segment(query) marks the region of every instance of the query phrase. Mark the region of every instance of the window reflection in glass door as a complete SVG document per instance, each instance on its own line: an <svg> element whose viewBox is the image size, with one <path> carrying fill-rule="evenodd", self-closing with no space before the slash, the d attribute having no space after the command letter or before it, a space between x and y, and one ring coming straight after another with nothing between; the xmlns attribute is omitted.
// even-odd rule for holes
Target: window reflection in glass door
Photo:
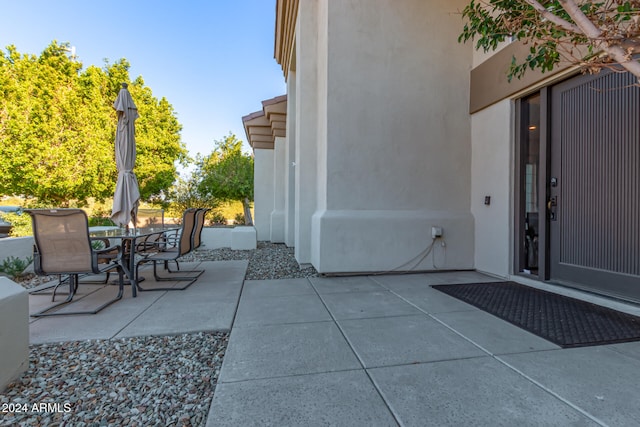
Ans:
<svg viewBox="0 0 640 427"><path fill-rule="evenodd" d="M520 241L524 244L523 250L524 254L520 268L521 272L538 275L538 265L539 217L539 196L538 175L540 167L540 95L536 94L522 100L521 119L522 130L520 144L520 166L521 198L522 202L520 212L523 217L524 225Z"/></svg>

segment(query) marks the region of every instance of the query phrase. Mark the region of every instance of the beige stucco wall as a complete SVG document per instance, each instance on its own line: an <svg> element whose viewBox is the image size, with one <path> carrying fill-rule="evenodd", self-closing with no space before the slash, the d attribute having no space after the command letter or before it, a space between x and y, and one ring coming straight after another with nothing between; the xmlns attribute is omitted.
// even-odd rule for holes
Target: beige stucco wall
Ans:
<svg viewBox="0 0 640 427"><path fill-rule="evenodd" d="M273 158L273 210L270 215L270 241L276 243L280 243L284 242L285 221L285 180L286 158L285 153L286 145L286 141L284 137L275 137L274 141Z"/></svg>
<svg viewBox="0 0 640 427"><path fill-rule="evenodd" d="M324 231L317 225L315 217L317 212L325 212L327 208L327 190L329 175L333 173L333 165L328 163L327 152L328 117L329 113L328 90L330 84L328 72L330 64L329 51L330 40L329 35L329 0L318 0L317 5L317 44L316 48L317 72L317 119L316 150L317 156L316 160L317 168L317 196L315 208L311 222L310 262L318 269L322 264L322 259L325 255L320 250L318 242L322 240Z"/></svg>
<svg viewBox="0 0 640 427"><path fill-rule="evenodd" d="M505 277L510 274L512 237L511 238L513 195L513 153L514 149L513 126L513 101L504 100L473 115L471 121L472 136L471 191L471 209L475 219L475 266L477 270ZM485 196L490 196L490 205L484 205Z"/></svg>
<svg viewBox="0 0 640 427"><path fill-rule="evenodd" d="M472 66L475 67L479 65L491 57L511 43L512 42L509 40L498 44L497 48L494 50L490 50L486 52L482 49L478 50L473 49L473 61ZM475 47L477 41L471 40L466 43L474 47ZM460 33L462 30L462 23L460 27Z"/></svg>
<svg viewBox="0 0 640 427"><path fill-rule="evenodd" d="M295 165L296 157L295 153L296 141L295 135L296 125L296 72L290 69L287 84L287 93L288 97L287 106L286 136L285 141L285 163L284 178L285 192L284 233L284 243L289 247L293 247L295 243Z"/></svg>
<svg viewBox="0 0 640 427"><path fill-rule="evenodd" d="M298 9L298 20L296 28L296 65L295 82L296 86L295 113L295 185L294 234L295 258L300 264L311 263L311 217L316 209L317 203L318 168L317 159L318 105L318 67L317 48L318 40L317 33L319 0L301 0Z"/></svg>
<svg viewBox="0 0 640 427"><path fill-rule="evenodd" d="M317 39L327 46L316 46L316 91L321 97L314 105L318 173L317 202L312 223L312 262L320 272L384 271L400 265L416 256L431 243L431 225L444 227L445 246L437 245L436 264L438 268L473 268L474 224L470 209L471 185L471 159L468 78L472 63L471 46L456 43L461 21L457 11L465 1L402 1L402 7L390 0L358 0L317 1ZM416 269L434 269L434 259L428 256ZM301 120L303 111L298 111L297 120ZM301 44L299 54L307 45Z"/></svg>
<svg viewBox="0 0 640 427"><path fill-rule="evenodd" d="M254 224L257 234L257 239L261 241L270 240L271 220L271 214L274 208L274 149L254 149Z"/></svg>

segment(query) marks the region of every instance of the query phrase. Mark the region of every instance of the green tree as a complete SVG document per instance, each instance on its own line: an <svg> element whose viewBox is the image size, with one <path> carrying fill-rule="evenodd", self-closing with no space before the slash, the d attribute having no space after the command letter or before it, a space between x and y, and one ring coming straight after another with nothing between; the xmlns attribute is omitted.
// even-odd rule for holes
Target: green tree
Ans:
<svg viewBox="0 0 640 427"><path fill-rule="evenodd" d="M179 177L167 193L166 201L165 205L168 209L169 214L175 217L179 218L186 209L191 208L208 208L213 209L219 206L218 200L210 194L207 193L203 194L200 190L200 183L202 179L202 170L198 167L192 173L185 178ZM199 154L195 161L196 166L202 164L203 160Z"/></svg>
<svg viewBox="0 0 640 427"><path fill-rule="evenodd" d="M182 128L177 119L172 105L164 98L157 100L152 94L151 89L145 86L142 78L138 77L129 88L138 109L140 116L136 121L136 135L137 157L135 172L138 179L142 199L147 200L151 199L170 188L178 177L175 161L186 165L187 157L186 149L181 141L180 132Z"/></svg>
<svg viewBox="0 0 640 427"><path fill-rule="evenodd" d="M38 56L18 53L14 46L10 46L0 56L0 156L3 160L0 164L0 195L13 195L24 196L42 205L67 206L71 203L83 205L90 196L102 201L113 196L117 174L114 151L116 116L112 106L123 81L129 83L129 88L140 111L136 132L138 151L136 170L139 180L143 199L149 199L170 187L177 176L175 161L182 162L186 159L186 149L179 139L181 127L170 104L164 98L158 101L140 77L131 83L128 74L129 64L124 58L112 64L106 63L102 69L92 65L83 71L81 63L68 56L69 44L54 41Z"/></svg>
<svg viewBox="0 0 640 427"><path fill-rule="evenodd" d="M585 72L597 72L603 68L623 69L632 73L640 80L640 62L634 55L640 47L640 0L615 0L597 1L563 0L544 1L540 0L472 0L464 9L462 13L466 22L458 41L476 40L476 49L495 50L499 44L509 39L521 40L530 46L527 58L513 58L509 72L509 80L513 77L519 78L529 69L552 70L561 60L581 66Z"/></svg>
<svg viewBox="0 0 640 427"><path fill-rule="evenodd" d="M242 142L232 133L223 139L215 142L216 147L212 153L199 161L200 181L198 188L200 193L217 199L221 201L241 201L243 205L245 224L249 225L253 223L250 209L254 194L254 166L253 157L242 152Z"/></svg>

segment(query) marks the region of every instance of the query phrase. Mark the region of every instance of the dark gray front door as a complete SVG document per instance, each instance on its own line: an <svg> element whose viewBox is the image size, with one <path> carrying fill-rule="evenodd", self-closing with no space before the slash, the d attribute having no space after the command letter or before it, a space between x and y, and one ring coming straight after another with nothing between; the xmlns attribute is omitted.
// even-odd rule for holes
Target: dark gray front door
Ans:
<svg viewBox="0 0 640 427"><path fill-rule="evenodd" d="M593 76L580 76L552 87L551 130L551 175L548 185L548 215L550 235L550 280L563 282L598 292L640 301L640 88L632 85L638 81L627 73L604 72Z"/></svg>

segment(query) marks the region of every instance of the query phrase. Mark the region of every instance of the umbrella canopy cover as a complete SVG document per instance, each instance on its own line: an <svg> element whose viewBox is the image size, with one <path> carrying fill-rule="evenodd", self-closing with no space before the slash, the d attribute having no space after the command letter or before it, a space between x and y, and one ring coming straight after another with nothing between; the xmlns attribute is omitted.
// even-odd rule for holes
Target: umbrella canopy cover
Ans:
<svg viewBox="0 0 640 427"><path fill-rule="evenodd" d="M117 224L128 227L132 220L134 225L140 198L140 194L137 179L133 171L135 165L136 155L135 130L135 120L139 117L137 108L124 82L113 106L117 113L118 121L115 142L115 155L118 175L111 218Z"/></svg>

